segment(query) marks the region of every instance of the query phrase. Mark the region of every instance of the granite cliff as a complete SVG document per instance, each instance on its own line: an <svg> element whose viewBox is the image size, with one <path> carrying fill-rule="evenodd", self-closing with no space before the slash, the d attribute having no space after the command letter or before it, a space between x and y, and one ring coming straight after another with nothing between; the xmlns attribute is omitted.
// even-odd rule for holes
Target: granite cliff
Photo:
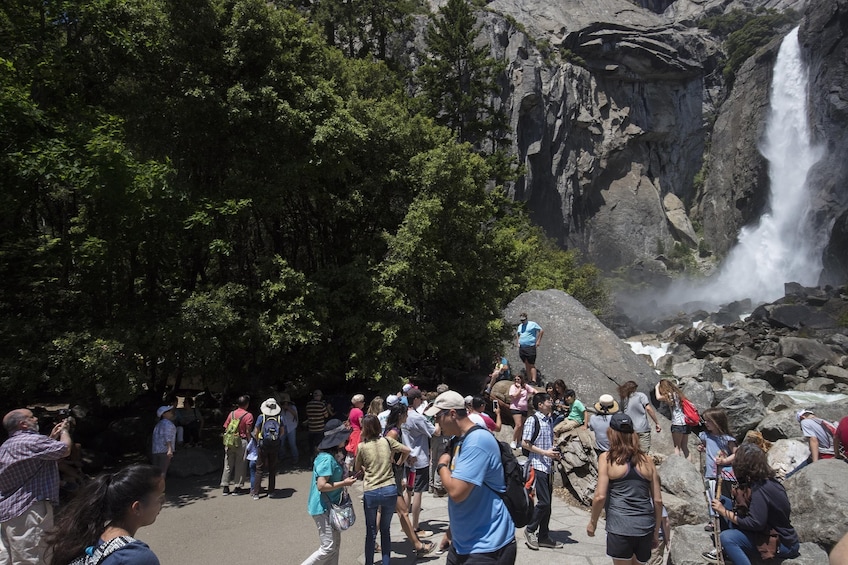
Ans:
<svg viewBox="0 0 848 565"><path fill-rule="evenodd" d="M682 0L670 1L574 0L553 3L530 0L494 0L478 13L483 32L478 40L491 46L493 56L508 62L499 102L509 115L512 129L512 149L526 173L508 188L512 197L527 203L533 219L564 247L581 249L588 258L606 270L641 268L680 244L694 253L700 244L722 256L733 246L739 228L756 221L767 205L768 181L765 163L758 149L768 108L768 90L780 34L741 65L730 87L720 72L726 54L720 38L697 26L700 19L739 10L754 12L759 9L792 10L800 17L803 54L809 63L811 115L815 138L827 148L827 155L811 174L815 195L811 217L824 238L837 218L848 209L848 163L844 160L846 109L846 0L771 1ZM836 240L827 252L838 257L845 250ZM828 271L828 282L839 282L839 268Z"/></svg>

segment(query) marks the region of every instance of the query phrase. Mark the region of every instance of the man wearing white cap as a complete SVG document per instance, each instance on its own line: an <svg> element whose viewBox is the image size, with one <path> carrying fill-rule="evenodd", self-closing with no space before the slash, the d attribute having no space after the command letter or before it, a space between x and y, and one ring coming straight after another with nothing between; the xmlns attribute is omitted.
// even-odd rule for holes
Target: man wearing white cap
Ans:
<svg viewBox="0 0 848 565"><path fill-rule="evenodd" d="M800 424L803 436L807 438L811 455L812 462L816 462L820 459L829 459L834 457L833 440L833 436L825 428L825 424L823 420L814 415L812 411L808 409L801 409L796 414L796 418Z"/></svg>
<svg viewBox="0 0 848 565"><path fill-rule="evenodd" d="M498 494L506 491L503 466L497 441L492 434L480 431L468 433L476 426L468 417L463 396L454 391L448 391L439 395L425 413L428 417L434 417L443 434L457 437L450 452L442 453L436 470L449 497L448 506L450 525L441 546L443 550L450 541L450 550L446 561L448 565L483 563L494 565L514 565L516 557L515 525L506 507Z"/></svg>
<svg viewBox="0 0 848 565"><path fill-rule="evenodd" d="M400 401L399 396L392 394L386 397L385 401L385 405L386 409L381 412L377 416L381 426L382 430L385 431L387 420L390 413L392 407L398 404Z"/></svg>

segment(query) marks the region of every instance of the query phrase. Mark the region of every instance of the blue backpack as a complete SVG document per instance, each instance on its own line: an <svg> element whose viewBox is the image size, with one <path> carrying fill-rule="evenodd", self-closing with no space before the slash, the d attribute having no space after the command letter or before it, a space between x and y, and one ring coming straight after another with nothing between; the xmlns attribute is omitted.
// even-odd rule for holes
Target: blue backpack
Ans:
<svg viewBox="0 0 848 565"><path fill-rule="evenodd" d="M281 443L282 427L280 421L279 416L263 416L263 423L261 431L259 445L262 450L269 450L278 449Z"/></svg>

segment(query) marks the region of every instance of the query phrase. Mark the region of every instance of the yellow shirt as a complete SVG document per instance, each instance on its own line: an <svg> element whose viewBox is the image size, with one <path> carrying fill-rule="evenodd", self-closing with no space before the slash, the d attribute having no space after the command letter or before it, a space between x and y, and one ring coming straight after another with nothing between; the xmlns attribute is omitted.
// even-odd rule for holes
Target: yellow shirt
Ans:
<svg viewBox="0 0 848 565"><path fill-rule="evenodd" d="M365 441L359 444L355 461L356 468L360 466L365 470L364 479L364 490L368 491L395 484L395 480L392 465L392 453L398 453L403 451L403 445L392 438L383 437Z"/></svg>

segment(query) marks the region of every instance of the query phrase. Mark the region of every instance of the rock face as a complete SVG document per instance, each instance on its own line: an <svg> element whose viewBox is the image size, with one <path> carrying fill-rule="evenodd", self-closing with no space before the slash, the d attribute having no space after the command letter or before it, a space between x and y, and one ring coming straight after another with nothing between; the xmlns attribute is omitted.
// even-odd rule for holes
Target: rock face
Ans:
<svg viewBox="0 0 848 565"><path fill-rule="evenodd" d="M824 156L808 173L808 185L814 190L813 209L814 228L820 233L828 233L832 221L848 212L848 191L844 190L848 182L848 162L844 157L844 149L848 143L848 89L848 4L842 0L812 0L807 4L799 32L799 38L806 60L809 64L811 124L815 141L824 146ZM844 242L844 231L840 229L833 233L827 255L846 257L846 247L837 247ZM828 282L845 283L846 277L831 265L824 275ZM841 226L846 225L843 218Z"/></svg>
<svg viewBox="0 0 848 565"><path fill-rule="evenodd" d="M477 15L483 27L479 42L490 46L492 56L508 65L496 104L508 113L513 153L526 172L507 188L512 198L526 202L532 218L563 246L582 250L590 260L607 271L624 267L638 271L637 278L664 279L662 269L651 263L677 242L695 248L703 238L706 247L723 255L735 242L739 229L756 221L767 207L769 183L766 164L758 149L768 108L772 69L779 43L778 38L747 61L736 74L732 89L724 83L720 67L722 43L696 25L704 17L724 14L732 10L789 9L805 14L800 33L810 70L811 116L816 138L826 145L827 155L809 175L815 189L812 218L823 234L848 205L848 162L840 156L848 141L846 79L846 5L837 0L744 0L572 0L568 2L544 2L536 0L493 0ZM845 257L845 237L832 239L831 258ZM826 283L842 282L848 273L828 266ZM445 0L430 0L431 9L437 9ZM699 184L693 181L705 163Z"/></svg>
<svg viewBox="0 0 848 565"><path fill-rule="evenodd" d="M538 353L536 365L542 372L546 383L562 377L568 387L574 388L581 400L588 406L596 401L601 394L612 394L617 398L617 387L629 380L634 380L642 392L649 393L658 379L649 366L590 312L572 297L562 291L548 290L527 292L516 298L504 311L505 320L511 325L517 326L520 312L526 312L530 320L537 322L543 328L544 334ZM519 360L517 347L509 347L507 357L514 370L520 370L525 365Z"/></svg>

